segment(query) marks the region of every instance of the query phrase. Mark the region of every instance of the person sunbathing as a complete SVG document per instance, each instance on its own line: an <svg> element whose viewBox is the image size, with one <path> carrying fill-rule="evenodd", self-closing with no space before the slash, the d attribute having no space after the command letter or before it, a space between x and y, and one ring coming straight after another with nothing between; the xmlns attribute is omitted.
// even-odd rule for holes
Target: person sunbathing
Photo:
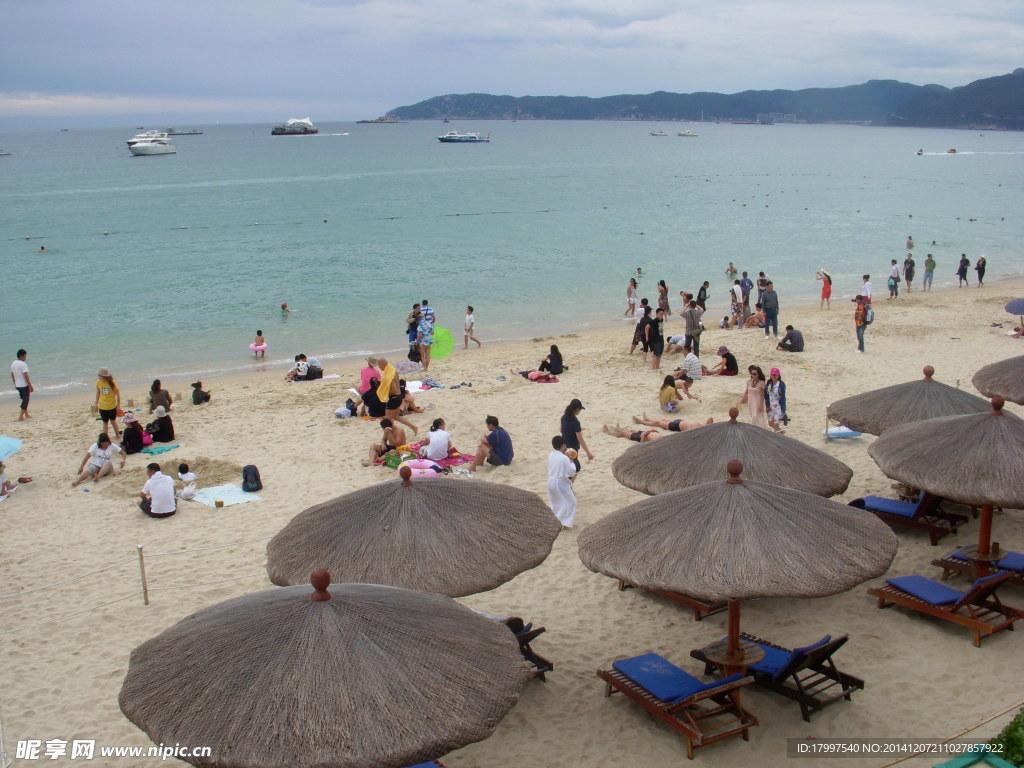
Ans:
<svg viewBox="0 0 1024 768"><path fill-rule="evenodd" d="M363 466L373 466L379 458L390 452L407 445L407 438L405 430L398 424L393 424L389 418L384 418L379 422L383 432L381 441L373 444L369 447L369 459L361 462Z"/></svg>
<svg viewBox="0 0 1024 768"><path fill-rule="evenodd" d="M617 425L613 428L606 424L603 427L603 431L607 434L617 438L622 438L629 439L636 442L648 442L659 439L664 436L655 429L635 431Z"/></svg>
<svg viewBox="0 0 1024 768"><path fill-rule="evenodd" d="M554 374L544 371L517 371L514 369L510 369L510 373L516 375L520 375L531 381L538 382L557 382L558 380Z"/></svg>
<svg viewBox="0 0 1024 768"><path fill-rule="evenodd" d="M694 421L690 421L679 419L649 419L644 413L641 417L632 416L632 420L636 424L664 429L670 431L679 432L697 428L713 423L713 418L709 417L706 422Z"/></svg>

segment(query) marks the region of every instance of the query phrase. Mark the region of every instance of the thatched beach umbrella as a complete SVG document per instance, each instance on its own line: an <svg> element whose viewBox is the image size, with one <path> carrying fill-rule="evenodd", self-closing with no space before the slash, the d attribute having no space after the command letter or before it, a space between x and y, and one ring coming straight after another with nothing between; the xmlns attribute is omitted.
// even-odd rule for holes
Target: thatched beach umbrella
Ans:
<svg viewBox="0 0 1024 768"><path fill-rule="evenodd" d="M729 461L727 479L654 496L617 511L585 529L578 538L580 558L589 569L645 588L675 591L710 602L729 601L729 653L734 656L739 642L739 599L766 597L819 597L839 593L887 571L897 549L897 539L888 526L869 513L812 494L739 478L744 469L742 462Z"/></svg>
<svg viewBox="0 0 1024 768"><path fill-rule="evenodd" d="M980 397L934 380L934 368L930 365L923 368L924 379L886 387L838 400L827 407L827 420L835 421L854 430L879 435L886 430L899 425L943 416L960 415L970 413L983 413L989 410L989 404Z"/></svg>
<svg viewBox="0 0 1024 768"><path fill-rule="evenodd" d="M1022 329L1024 329L1024 298L1018 298L1012 300L1005 305L1004 309L1009 313L1018 316Z"/></svg>
<svg viewBox="0 0 1024 768"><path fill-rule="evenodd" d="M988 397L1000 397L1018 404L1024 405L1024 356L1019 356L988 365L978 370L972 378L972 383L982 394Z"/></svg>
<svg viewBox="0 0 1024 768"><path fill-rule="evenodd" d="M938 418L906 425L888 430L869 447L868 452L886 476L939 496L968 505L982 507L978 551L981 556L990 553L992 515L994 506L1018 509L1024 508L1024 420L1003 410L1003 399L992 398L991 406L986 413Z"/></svg>
<svg viewBox="0 0 1024 768"><path fill-rule="evenodd" d="M417 480L408 478L409 470L403 467L403 478L365 488L309 508L295 517L268 544L268 575L276 585L301 584L314 568L327 568L338 581L385 584L440 593L455 597L491 590L544 561L561 529L558 521L537 494L502 484L441 477Z"/></svg>
<svg viewBox="0 0 1024 768"><path fill-rule="evenodd" d="M517 700L530 675L509 628L480 616L444 596L376 585L332 584L326 571L317 571L309 585L266 590L214 605L186 618L134 650L118 702L124 714L158 743L211 746L212 756L188 759L193 765L226 768L397 768L438 757L463 745L487 738Z"/></svg>
<svg viewBox="0 0 1024 768"><path fill-rule="evenodd" d="M729 421L710 424L631 447L613 462L612 474L622 485L649 495L655 495L714 481L724 480L727 460L738 459L744 463L747 478L828 497L845 491L854 473L847 465L823 452L790 437L759 427L737 421L738 409L731 408Z"/></svg>

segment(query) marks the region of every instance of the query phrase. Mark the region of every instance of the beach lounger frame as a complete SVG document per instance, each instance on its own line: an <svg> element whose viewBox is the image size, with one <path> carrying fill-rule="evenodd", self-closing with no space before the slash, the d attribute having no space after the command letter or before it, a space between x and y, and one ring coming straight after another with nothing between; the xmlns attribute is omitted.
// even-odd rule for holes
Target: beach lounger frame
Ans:
<svg viewBox="0 0 1024 768"><path fill-rule="evenodd" d="M696 750L738 735L749 742L749 728L758 725L758 720L740 706L738 691L754 682L753 678L748 676L713 688L701 691L677 703L664 702L615 669L597 670L597 676L605 681L605 697L618 692L643 708L652 716L682 735L686 743L687 757L692 760Z"/></svg>
<svg viewBox="0 0 1024 768"><path fill-rule="evenodd" d="M947 605L935 605L912 595L888 583L883 586L869 589L868 593L876 597L878 601L878 608L885 608L896 605L967 627L973 631L974 647L981 647L982 639L1006 629L1014 631L1013 623L1024 617L1024 611L1003 605L995 593L996 589L1012 577L1010 571L1001 571L996 574L977 581L954 603Z"/></svg>
<svg viewBox="0 0 1024 768"><path fill-rule="evenodd" d="M954 557L954 552L941 558L933 559L930 564L943 569L942 580L947 580L951 574L955 572L975 579L974 568L970 561L965 558ZM1016 570L1012 568L1007 568L1013 575L1006 582L1007 584L1024 587L1024 570ZM1006 555L1016 554L1007 551ZM993 567L1005 567L997 564Z"/></svg>
<svg viewBox="0 0 1024 768"><path fill-rule="evenodd" d="M546 631L546 627L532 627L528 626L516 636L523 657L533 668L534 677L546 682L545 672L553 671L554 664L534 651L531 646L531 642Z"/></svg>
<svg viewBox="0 0 1024 768"><path fill-rule="evenodd" d="M942 537L956 533L960 525L966 523L968 519L966 515L946 511L942 507L943 498L935 495L925 492L917 504L872 496L855 499L849 502L849 506L870 511L891 527L901 527L922 530L928 533L931 545L935 546ZM873 508L872 504L879 504L883 503L892 510L899 509L913 514L901 514L883 509Z"/></svg>
<svg viewBox="0 0 1024 768"><path fill-rule="evenodd" d="M674 591L646 587L642 587L645 591L686 606L692 609L694 621L700 621L707 616L719 613L727 609L728 605L727 601L713 602L705 601ZM617 588L621 591L633 588L641 588L619 579Z"/></svg>
<svg viewBox="0 0 1024 768"><path fill-rule="evenodd" d="M852 691L865 688L865 683L861 679L840 671L836 666L832 656L849 639L847 634L798 655L773 674L759 671L752 666L746 670L757 686L794 700L799 704L803 720L810 723L810 713L820 711L826 706L841 699L851 700ZM741 639L792 655L793 650L746 633L741 633ZM702 649L695 649L689 655L705 664L705 675L717 672L717 667L706 658Z"/></svg>

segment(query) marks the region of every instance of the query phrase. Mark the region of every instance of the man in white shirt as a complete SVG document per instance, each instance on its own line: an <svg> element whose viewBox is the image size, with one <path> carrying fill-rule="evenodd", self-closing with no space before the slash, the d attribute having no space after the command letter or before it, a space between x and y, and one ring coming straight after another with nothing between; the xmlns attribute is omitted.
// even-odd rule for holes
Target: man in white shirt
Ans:
<svg viewBox="0 0 1024 768"><path fill-rule="evenodd" d="M863 277L863 282L860 294L866 304L871 304L871 294L872 288L870 280L870 275L866 274Z"/></svg>
<svg viewBox="0 0 1024 768"><path fill-rule="evenodd" d="M576 468L572 460L566 455L565 440L561 435L557 435L552 438L552 445L553 449L548 458L548 493L551 506L556 517L566 529L573 526L576 509L576 498L572 486L576 472Z"/></svg>
<svg viewBox="0 0 1024 768"><path fill-rule="evenodd" d="M149 477L140 494L139 506L142 512L152 518L165 518L176 514L176 502L174 494L174 482L172 478L163 474L159 464L154 462L146 466Z"/></svg>
<svg viewBox="0 0 1024 768"><path fill-rule="evenodd" d="M18 421L23 421L31 418L28 409L30 395L34 390L26 361L27 353L26 349L18 349L16 356L16 360L11 362L11 377L15 387L21 399L21 409Z"/></svg>
<svg viewBox="0 0 1024 768"><path fill-rule="evenodd" d="M121 458L120 465L123 470L126 460L126 455L118 445L112 443L107 433L101 433L96 441L87 451L80 465L78 478L71 485L75 487L91 476L94 482L98 481L101 477L110 473L113 467L112 459L114 455L120 454Z"/></svg>

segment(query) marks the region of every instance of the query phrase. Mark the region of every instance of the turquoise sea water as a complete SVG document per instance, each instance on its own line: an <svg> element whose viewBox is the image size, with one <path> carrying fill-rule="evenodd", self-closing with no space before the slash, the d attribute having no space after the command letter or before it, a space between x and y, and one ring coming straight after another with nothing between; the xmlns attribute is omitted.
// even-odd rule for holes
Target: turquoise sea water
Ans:
<svg viewBox="0 0 1024 768"><path fill-rule="evenodd" d="M919 272L927 251L940 261L936 283L950 282L960 252L989 259L989 279L1023 274L1021 202L1024 189L1024 134L834 126L545 122L485 123L321 124L317 137L271 137L268 125L203 126L205 135L176 137L177 155L133 158L124 144L135 128L0 134L0 146L13 155L0 158L0 264L3 268L0 347L10 360L24 346L40 393L85 388L99 365L110 367L125 384L242 371L254 365L247 347L259 327L270 342L269 362L284 361L300 351L328 360L403 347L403 320L412 302L429 297L442 325L459 331L466 303L475 305L479 336L487 342L620 323L626 279L641 265L646 273L639 292L654 299L656 280L666 279L677 310L679 291L712 281L709 312L725 308L725 264L773 276L783 303L816 297L815 269L825 266L835 279L835 295L852 295L865 271L883 275L892 257L902 261L907 234L914 235ZM489 144L443 145L434 137L453 128L491 133ZM277 309L283 300L299 311L286 317ZM676 137L685 128L696 130L700 138Z"/></svg>

